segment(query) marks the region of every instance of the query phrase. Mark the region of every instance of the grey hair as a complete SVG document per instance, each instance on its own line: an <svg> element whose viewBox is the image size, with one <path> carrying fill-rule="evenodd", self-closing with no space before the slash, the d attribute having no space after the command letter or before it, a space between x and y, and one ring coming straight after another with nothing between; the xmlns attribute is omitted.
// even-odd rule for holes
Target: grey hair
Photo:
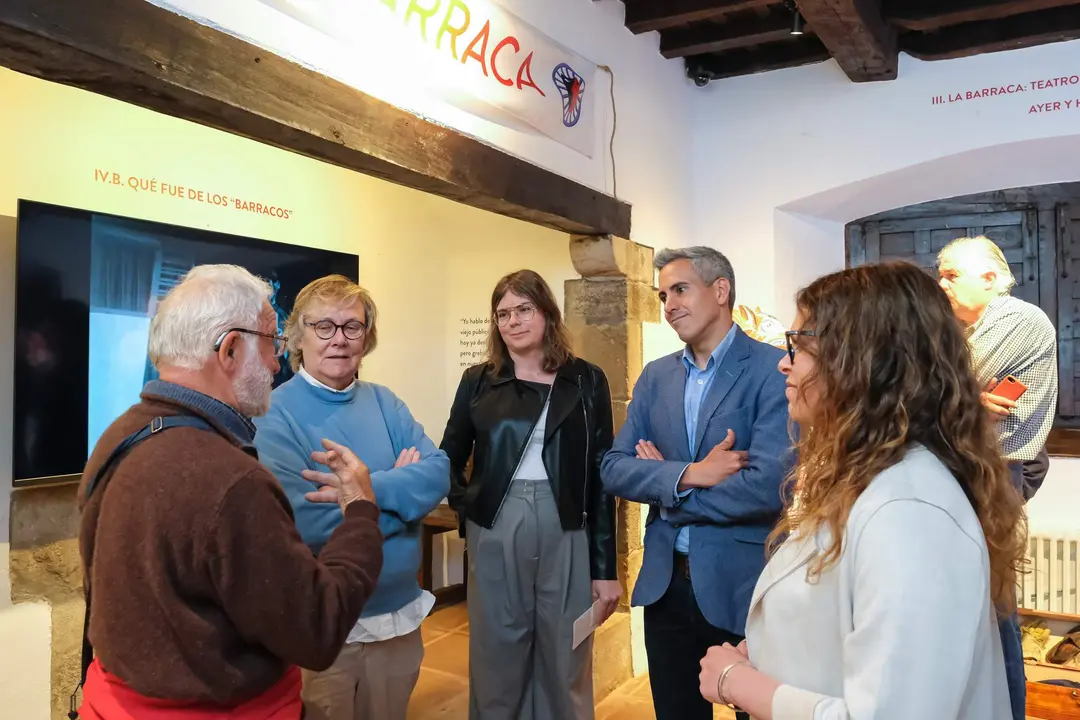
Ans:
<svg viewBox="0 0 1080 720"><path fill-rule="evenodd" d="M728 309L734 309L736 294L735 274L732 265L725 255L713 248L705 246L693 246L684 248L664 249L657 253L654 260L654 266L657 270L661 270L667 265L678 260L689 260L695 273L707 287L721 278L726 279L729 284L729 290Z"/></svg>
<svg viewBox="0 0 1080 720"><path fill-rule="evenodd" d="M955 239L946 245L938 254L938 264L957 247L969 247L975 250L975 258L983 264L986 270L991 270L996 274L995 289L996 293L1000 296L1008 295L1016 284L1016 280L1000 247L985 235L973 237L964 237Z"/></svg>
<svg viewBox="0 0 1080 720"><path fill-rule="evenodd" d="M231 328L258 329L259 316L273 291L269 283L238 265L197 265L187 273L179 284L172 288L158 306L150 325L148 353L155 368L164 363L191 370L199 370L214 353L213 346L221 334Z"/></svg>

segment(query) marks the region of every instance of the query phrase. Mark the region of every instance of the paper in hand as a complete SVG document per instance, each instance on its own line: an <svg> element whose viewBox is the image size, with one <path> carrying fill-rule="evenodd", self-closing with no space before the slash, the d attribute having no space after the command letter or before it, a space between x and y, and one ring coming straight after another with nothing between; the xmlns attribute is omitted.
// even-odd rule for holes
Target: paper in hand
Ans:
<svg viewBox="0 0 1080 720"><path fill-rule="evenodd" d="M599 607L600 601L598 600L574 622L573 629L573 641L572 648L575 649L599 626L597 619L601 617L601 612Z"/></svg>

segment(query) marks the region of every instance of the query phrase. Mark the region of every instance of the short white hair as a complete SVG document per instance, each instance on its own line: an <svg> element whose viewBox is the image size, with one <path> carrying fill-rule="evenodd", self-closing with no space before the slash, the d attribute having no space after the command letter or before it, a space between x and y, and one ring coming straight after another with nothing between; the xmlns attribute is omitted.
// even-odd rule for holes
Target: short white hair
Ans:
<svg viewBox="0 0 1080 720"><path fill-rule="evenodd" d="M1016 281L1005 257L999 246L986 236L962 237L949 242L939 253L938 258L939 265L948 256L955 258L952 252L959 248L967 248L971 253L967 256L977 262L980 270L989 270L994 272L996 277L994 291L1001 296L1008 295L1012 288L1016 285Z"/></svg>
<svg viewBox="0 0 1080 720"><path fill-rule="evenodd" d="M164 363L191 370L199 370L214 353L213 347L219 336L230 328L258 330L259 316L273 291L269 283L237 265L215 264L195 266L184 277L161 301L150 324L148 353L155 368Z"/></svg>

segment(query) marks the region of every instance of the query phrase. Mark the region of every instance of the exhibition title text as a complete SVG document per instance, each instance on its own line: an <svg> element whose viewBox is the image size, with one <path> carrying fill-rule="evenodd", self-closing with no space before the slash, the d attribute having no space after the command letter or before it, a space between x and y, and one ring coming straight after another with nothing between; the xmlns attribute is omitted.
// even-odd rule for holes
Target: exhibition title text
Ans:
<svg viewBox="0 0 1080 720"><path fill-rule="evenodd" d="M1080 86L1080 74L1071 74L1056 77L1038 78L1023 82L1007 83L989 87L962 90L945 95L936 95L931 98L932 105L942 105L1043 91L1076 86ZM1076 99L1070 98L1065 100L1033 103L1029 106L1028 114L1039 114L1072 109L1080 107L1080 95Z"/></svg>
<svg viewBox="0 0 1080 720"><path fill-rule="evenodd" d="M291 210L275 205L228 195L210 190L182 185L154 177L146 177L135 175L126 175L108 170L95 169L95 182L118 187L125 187L131 191L159 195L180 200L185 200L285 220L289 220L292 214Z"/></svg>

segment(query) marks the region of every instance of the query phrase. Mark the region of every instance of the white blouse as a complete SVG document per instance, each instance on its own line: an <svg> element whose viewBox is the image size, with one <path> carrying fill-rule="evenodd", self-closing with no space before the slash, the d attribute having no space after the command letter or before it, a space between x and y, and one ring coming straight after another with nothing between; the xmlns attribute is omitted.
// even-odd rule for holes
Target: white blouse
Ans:
<svg viewBox="0 0 1080 720"><path fill-rule="evenodd" d="M543 452L550 401L551 392L549 391L538 420L530 436L525 450L520 460L517 468L513 476L513 480L548 480L547 471L543 461Z"/></svg>
<svg viewBox="0 0 1080 720"><path fill-rule="evenodd" d="M755 588L747 624L747 645L752 666L783 683L774 696L772 710L775 720L1012 720L998 625L990 596L988 549L974 510L949 470L923 446L913 446L902 461L876 477L858 499L849 514L840 561L808 583L806 573L808 562L827 546L828 534L787 541L769 561Z"/></svg>

